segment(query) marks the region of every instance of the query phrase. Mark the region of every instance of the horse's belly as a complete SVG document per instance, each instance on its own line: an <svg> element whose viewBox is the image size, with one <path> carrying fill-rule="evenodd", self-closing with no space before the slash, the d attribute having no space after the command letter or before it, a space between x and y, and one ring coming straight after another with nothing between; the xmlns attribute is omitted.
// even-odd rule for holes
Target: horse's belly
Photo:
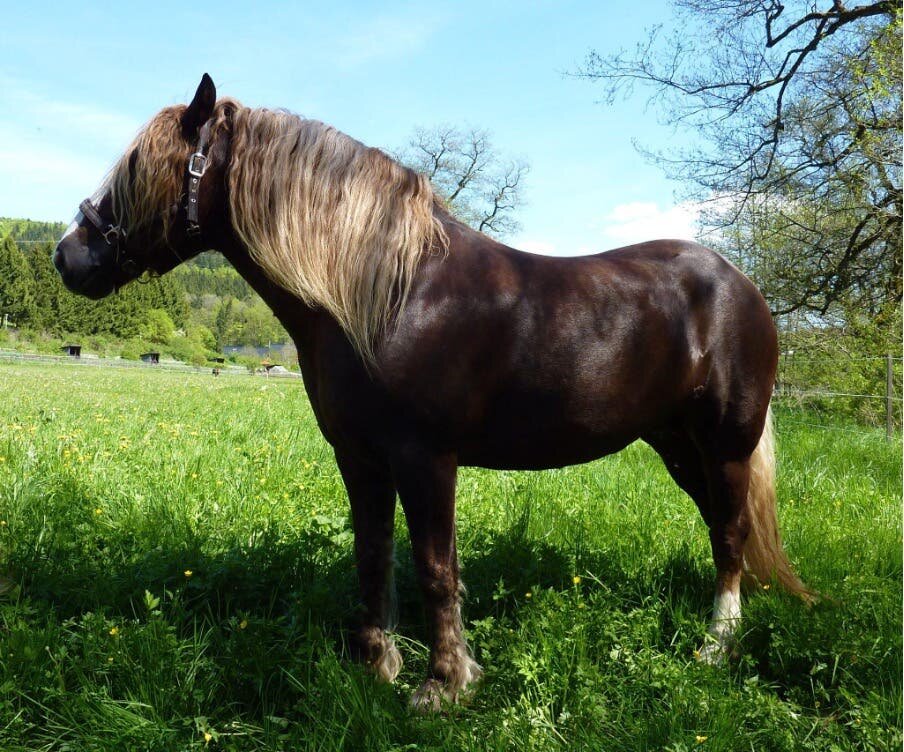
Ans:
<svg viewBox="0 0 904 752"><path fill-rule="evenodd" d="M478 434L464 440L458 448L458 458L461 465L476 466L494 469L527 470L555 468L588 462L619 451L639 437L639 433L626 427L615 428L605 431L591 431L575 424L535 422L531 426L518 424L501 427L488 426Z"/></svg>

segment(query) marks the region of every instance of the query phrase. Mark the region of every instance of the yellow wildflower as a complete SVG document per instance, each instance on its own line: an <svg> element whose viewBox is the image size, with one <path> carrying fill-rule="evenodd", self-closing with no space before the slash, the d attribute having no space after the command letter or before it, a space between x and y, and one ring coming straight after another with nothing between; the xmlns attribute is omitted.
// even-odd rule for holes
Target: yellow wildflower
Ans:
<svg viewBox="0 0 904 752"><path fill-rule="evenodd" d="M210 732L206 731L205 731L203 735L204 736L205 744L209 744L209 743L212 739L213 738Z"/></svg>
<svg viewBox="0 0 904 752"><path fill-rule="evenodd" d="M184 576L187 578L191 578L193 575L193 571L187 568L184 572Z"/></svg>
<svg viewBox="0 0 904 752"><path fill-rule="evenodd" d="M581 577L576 575L572 578L572 580L573 584L578 585L581 581Z"/></svg>
<svg viewBox="0 0 904 752"><path fill-rule="evenodd" d="M118 635L119 631L118 627L113 626L109 631L110 636L114 636L114 637Z"/></svg>
<svg viewBox="0 0 904 752"><path fill-rule="evenodd" d="M698 744L701 744L707 741L708 737L703 735L696 735L695 739Z"/></svg>
<svg viewBox="0 0 904 752"><path fill-rule="evenodd" d="M97 515L101 515L103 512L104 511L100 508L95 508L94 510L94 514Z"/></svg>
<svg viewBox="0 0 904 752"><path fill-rule="evenodd" d="M248 621L244 618L238 625L240 630L242 630L246 629L248 625Z"/></svg>
<svg viewBox="0 0 904 752"><path fill-rule="evenodd" d="M525 593L525 597L529 599L532 597L532 593L528 591L528 592Z"/></svg>

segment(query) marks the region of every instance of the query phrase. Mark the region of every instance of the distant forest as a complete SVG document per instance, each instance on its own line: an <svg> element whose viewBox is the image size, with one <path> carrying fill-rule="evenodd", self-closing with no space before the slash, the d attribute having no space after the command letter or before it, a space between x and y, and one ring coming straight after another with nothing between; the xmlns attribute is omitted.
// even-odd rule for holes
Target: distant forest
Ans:
<svg viewBox="0 0 904 752"><path fill-rule="evenodd" d="M162 277L133 283L101 301L92 301L65 290L52 264L50 254L67 225L11 218L0 218L0 326L0 345L11 342L53 345L59 340L89 338L92 345L103 354L121 354L126 358L145 348L159 349L179 359L200 363L222 351L225 345L263 346L290 341L287 334L266 305L220 254L204 253Z"/></svg>

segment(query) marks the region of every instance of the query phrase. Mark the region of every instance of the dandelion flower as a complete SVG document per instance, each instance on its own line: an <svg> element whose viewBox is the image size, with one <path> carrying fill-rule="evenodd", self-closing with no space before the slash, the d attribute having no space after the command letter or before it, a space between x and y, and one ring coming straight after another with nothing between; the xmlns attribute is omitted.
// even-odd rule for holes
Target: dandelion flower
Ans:
<svg viewBox="0 0 904 752"><path fill-rule="evenodd" d="M766 583L768 584L763 584L763 586L762 586L764 590L769 590L770 588L770 584Z"/></svg>
<svg viewBox="0 0 904 752"><path fill-rule="evenodd" d="M578 585L581 581L581 577L576 575L572 578L572 580L573 584Z"/></svg>
<svg viewBox="0 0 904 752"><path fill-rule="evenodd" d="M698 744L701 744L707 741L708 737L703 735L696 735L695 739Z"/></svg>
<svg viewBox="0 0 904 752"><path fill-rule="evenodd" d="M103 511L101 508L95 508L94 510L94 514L97 515L101 515Z"/></svg>
<svg viewBox="0 0 904 752"><path fill-rule="evenodd" d="M203 735L204 736L205 744L209 744L209 743L212 739L213 738L210 732L206 731L205 731Z"/></svg>
<svg viewBox="0 0 904 752"><path fill-rule="evenodd" d="M110 636L117 636L119 632L119 631L118 627L113 626L109 631Z"/></svg>
<svg viewBox="0 0 904 752"><path fill-rule="evenodd" d="M526 598L530 599L532 597L532 593L528 591L528 592L525 593L525 598Z"/></svg>
<svg viewBox="0 0 904 752"><path fill-rule="evenodd" d="M183 574L187 578L191 578L193 575L193 571L189 569L186 569Z"/></svg>
<svg viewBox="0 0 904 752"><path fill-rule="evenodd" d="M247 619L243 619L238 625L240 630L243 630L247 628L248 624L248 623Z"/></svg>

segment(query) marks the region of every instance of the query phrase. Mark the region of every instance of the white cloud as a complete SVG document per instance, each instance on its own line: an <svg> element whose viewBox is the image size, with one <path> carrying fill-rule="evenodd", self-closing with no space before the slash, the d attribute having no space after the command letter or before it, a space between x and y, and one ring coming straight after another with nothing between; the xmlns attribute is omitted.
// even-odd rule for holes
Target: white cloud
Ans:
<svg viewBox="0 0 904 752"><path fill-rule="evenodd" d="M693 240L699 236L698 220L702 205L695 202L683 202L676 205L663 207L654 202L630 202L616 205L608 212L584 226L583 231L575 227L569 227L555 243L534 237L518 237L511 240L515 248L534 253L557 256L578 256L598 253L614 248L657 239L678 239Z"/></svg>
<svg viewBox="0 0 904 752"><path fill-rule="evenodd" d="M693 239L699 235L698 223L700 205L694 202L683 202L673 206L664 208L654 202L631 202L618 205L594 224L602 230L601 238L605 247L630 244L662 238Z"/></svg>

